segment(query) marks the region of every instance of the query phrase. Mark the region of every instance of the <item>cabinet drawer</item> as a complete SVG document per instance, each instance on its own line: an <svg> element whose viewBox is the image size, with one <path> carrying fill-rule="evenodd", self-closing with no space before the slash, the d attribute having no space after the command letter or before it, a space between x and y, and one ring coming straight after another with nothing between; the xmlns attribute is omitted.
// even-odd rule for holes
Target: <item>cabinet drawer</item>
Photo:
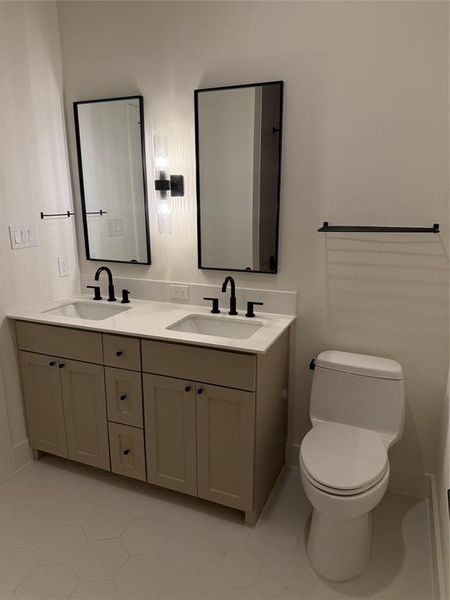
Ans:
<svg viewBox="0 0 450 600"><path fill-rule="evenodd" d="M111 462L111 468L112 472L144 481L146 481L145 452L143 430L128 426L114 423L109 423L109 431Z"/></svg>
<svg viewBox="0 0 450 600"><path fill-rule="evenodd" d="M251 391L255 390L256 376L256 357L249 354L244 354L180 344L142 340L142 354L143 368L145 372L204 382Z"/></svg>
<svg viewBox="0 0 450 600"><path fill-rule="evenodd" d="M143 410L141 372L132 371L109 367L105 367L106 385L106 389L108 413L108 419L114 422L141 428L143 427Z"/></svg>
<svg viewBox="0 0 450 600"><path fill-rule="evenodd" d="M138 371L141 371L140 346L139 339L121 336L111 335L103 335L104 359L105 365Z"/></svg>
<svg viewBox="0 0 450 600"><path fill-rule="evenodd" d="M94 332L29 322L16 321L16 331L18 346L20 350L26 350L32 352L67 358L82 361L103 364L103 358L101 334Z"/></svg>

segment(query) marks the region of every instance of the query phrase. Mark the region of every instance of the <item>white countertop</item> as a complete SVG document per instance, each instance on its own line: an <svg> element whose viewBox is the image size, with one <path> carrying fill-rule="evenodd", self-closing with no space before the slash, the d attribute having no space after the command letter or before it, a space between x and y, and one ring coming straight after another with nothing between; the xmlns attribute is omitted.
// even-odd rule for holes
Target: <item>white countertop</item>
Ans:
<svg viewBox="0 0 450 600"><path fill-rule="evenodd" d="M242 313L236 317L229 317L226 312L216 315L211 315L209 307L134 299L127 306L131 309L111 317L100 320L93 320L55 315L45 311L74 302L84 302L98 304L124 306L119 302L110 304L105 300L94 302L89 295L81 295L55 301L21 310L8 312L7 317L11 319L29 321L52 325L68 327L129 336L213 347L249 353L265 353L270 347L295 320L295 316L256 312L256 318L247 319ZM172 330L167 327L191 315L207 315L219 319L237 319L252 323L261 323L262 327L247 339L239 339Z"/></svg>

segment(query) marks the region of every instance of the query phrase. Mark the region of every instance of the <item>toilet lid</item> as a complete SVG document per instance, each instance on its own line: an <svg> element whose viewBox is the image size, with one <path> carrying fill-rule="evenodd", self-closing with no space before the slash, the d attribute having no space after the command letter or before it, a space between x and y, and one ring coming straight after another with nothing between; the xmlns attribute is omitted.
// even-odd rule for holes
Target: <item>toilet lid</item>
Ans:
<svg viewBox="0 0 450 600"><path fill-rule="evenodd" d="M323 422L317 425L307 433L302 442L300 452L301 462L306 472L311 478L327 488L355 493L367 489L379 481L386 471L388 463L387 451L380 437L373 431L343 424Z"/></svg>

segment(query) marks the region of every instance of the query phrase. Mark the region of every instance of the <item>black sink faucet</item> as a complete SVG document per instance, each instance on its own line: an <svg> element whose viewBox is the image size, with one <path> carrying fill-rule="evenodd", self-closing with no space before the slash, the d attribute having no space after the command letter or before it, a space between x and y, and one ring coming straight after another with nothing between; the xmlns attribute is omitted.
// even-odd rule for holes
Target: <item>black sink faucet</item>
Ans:
<svg viewBox="0 0 450 600"><path fill-rule="evenodd" d="M113 302L111 301L116 301L114 286L113 281L113 276L111 270L106 266L102 266L97 269L97 270L94 277L95 281L99 281L100 274L104 271L107 273L108 277L108 301Z"/></svg>
<svg viewBox="0 0 450 600"><path fill-rule="evenodd" d="M236 308L235 284L233 277L229 276L227 276L224 281L222 287L222 292L226 292L227 286L229 282L231 287L230 302L230 309L228 314L231 315L238 315Z"/></svg>

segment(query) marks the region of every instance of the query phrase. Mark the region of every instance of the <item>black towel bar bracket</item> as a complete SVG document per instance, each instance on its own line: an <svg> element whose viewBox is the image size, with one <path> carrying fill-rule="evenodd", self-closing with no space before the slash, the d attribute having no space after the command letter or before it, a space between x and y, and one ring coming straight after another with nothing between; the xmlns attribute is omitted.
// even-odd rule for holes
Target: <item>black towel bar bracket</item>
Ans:
<svg viewBox="0 0 450 600"><path fill-rule="evenodd" d="M87 215L97 215L102 216L108 212L101 209L98 211L94 211L84 213Z"/></svg>
<svg viewBox="0 0 450 600"><path fill-rule="evenodd" d="M331 225L327 222L323 222L323 226L317 230L318 232L333 233L345 232L352 233L440 233L440 228L438 222L431 227L395 227L373 226L357 226L335 225Z"/></svg>
<svg viewBox="0 0 450 600"><path fill-rule="evenodd" d="M68 211L67 211L63 213L59 213L47 214L43 212L40 212L40 218L43 219L57 217L64 217L69 218L75 214L75 213Z"/></svg>

